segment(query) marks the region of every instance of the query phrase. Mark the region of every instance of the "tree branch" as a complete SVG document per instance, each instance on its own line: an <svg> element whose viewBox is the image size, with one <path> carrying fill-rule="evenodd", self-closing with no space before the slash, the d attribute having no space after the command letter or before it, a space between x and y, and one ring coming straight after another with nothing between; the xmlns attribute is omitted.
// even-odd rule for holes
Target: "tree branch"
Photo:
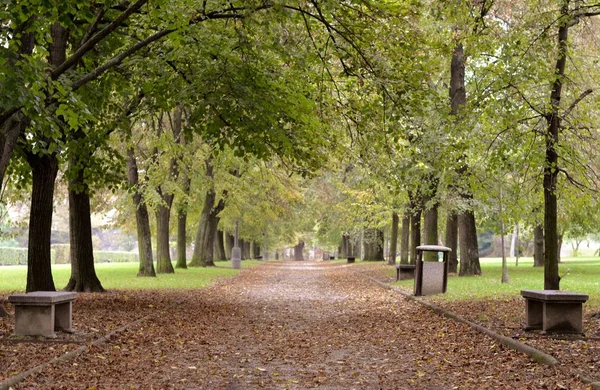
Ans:
<svg viewBox="0 0 600 390"><path fill-rule="evenodd" d="M132 14L140 9L149 0L138 0L127 8L121 15L103 29L93 36L86 42L72 55L50 73L52 79L55 80L62 74L77 63L84 55L95 47L95 45L114 31Z"/></svg>
<svg viewBox="0 0 600 390"><path fill-rule="evenodd" d="M563 117L567 117L573 110L584 98L594 92L591 88L590 88L580 94L580 96L574 100L568 108L563 115Z"/></svg>

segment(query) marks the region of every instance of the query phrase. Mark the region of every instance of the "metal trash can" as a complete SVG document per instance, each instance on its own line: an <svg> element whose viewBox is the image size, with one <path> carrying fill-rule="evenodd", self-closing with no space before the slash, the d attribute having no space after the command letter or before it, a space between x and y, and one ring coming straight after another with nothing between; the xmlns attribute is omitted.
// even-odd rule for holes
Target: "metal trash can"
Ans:
<svg viewBox="0 0 600 390"><path fill-rule="evenodd" d="M448 253L452 250L446 246L430 245L416 246L416 265L415 272L414 295L417 296L432 295L446 292L448 273ZM423 261L423 252L431 252L442 253L442 261Z"/></svg>

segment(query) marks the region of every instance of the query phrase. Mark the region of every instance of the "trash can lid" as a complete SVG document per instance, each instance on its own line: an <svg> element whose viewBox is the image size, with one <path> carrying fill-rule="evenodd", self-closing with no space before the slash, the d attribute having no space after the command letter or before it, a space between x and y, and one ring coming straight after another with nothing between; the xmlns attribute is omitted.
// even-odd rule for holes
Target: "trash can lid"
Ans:
<svg viewBox="0 0 600 390"><path fill-rule="evenodd" d="M417 245L416 250L421 251L425 251L444 252L451 252L451 249L447 247L438 245L421 245L423 246L418 246Z"/></svg>

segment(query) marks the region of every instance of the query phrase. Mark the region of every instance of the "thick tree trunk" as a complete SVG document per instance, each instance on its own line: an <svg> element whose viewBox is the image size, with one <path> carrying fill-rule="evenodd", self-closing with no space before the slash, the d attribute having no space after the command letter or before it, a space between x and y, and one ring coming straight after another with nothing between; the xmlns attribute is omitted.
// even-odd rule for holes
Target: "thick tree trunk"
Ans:
<svg viewBox="0 0 600 390"><path fill-rule="evenodd" d="M213 189L207 191L196 237L193 255L189 266L215 266L214 261L214 240L216 235L219 219L218 214L224 209L224 200L221 199L216 205L216 195Z"/></svg>
<svg viewBox="0 0 600 390"><path fill-rule="evenodd" d="M384 235L382 229L365 229L364 234L364 252L363 261L384 261L383 247L384 243Z"/></svg>
<svg viewBox="0 0 600 390"><path fill-rule="evenodd" d="M409 247L410 239L410 216L411 214L408 208L403 212L402 223L401 250L401 255L400 264L409 264L409 255L410 251Z"/></svg>
<svg viewBox="0 0 600 390"><path fill-rule="evenodd" d="M102 285L96 274L95 270L92 237L91 214L90 201L88 188L84 180L84 168L79 168L74 179L70 181L69 186L70 255L71 265L71 276L65 290L69 291L86 292L104 292ZM71 165L76 167L81 166L82 161L76 161Z"/></svg>
<svg viewBox="0 0 600 390"><path fill-rule="evenodd" d="M231 255L235 242L235 236L228 232L226 232L225 237L225 247L226 255L228 260L231 260Z"/></svg>
<svg viewBox="0 0 600 390"><path fill-rule="evenodd" d="M224 242L224 232L221 230L217 230L216 236L215 239L215 250L217 261L225 261L227 260Z"/></svg>
<svg viewBox="0 0 600 390"><path fill-rule="evenodd" d="M151 239L151 233L149 216L146 204L139 189L139 179L136 159L133 148L127 149L127 158L128 180L130 186L134 188L132 196L136 210L137 238L138 238L139 266L138 276L145 276L156 277L154 266Z"/></svg>
<svg viewBox="0 0 600 390"><path fill-rule="evenodd" d="M220 218L218 216L225 206L225 202L223 198L216 204L216 194L212 183L206 194L197 233L196 236L194 250L190 266L215 266L214 261L214 242ZM211 156L205 160L207 178L212 182L214 175L212 162L213 158Z"/></svg>
<svg viewBox="0 0 600 390"><path fill-rule="evenodd" d="M304 259L303 254L303 250L305 245L304 241L300 241L294 248L294 260L297 261L303 261Z"/></svg>
<svg viewBox="0 0 600 390"><path fill-rule="evenodd" d="M251 245L250 241L246 240L244 241L244 245L245 259L250 260L248 259L252 259L251 249Z"/></svg>
<svg viewBox="0 0 600 390"><path fill-rule="evenodd" d="M397 213L393 211L392 216L391 236L390 239L390 249L389 264L392 265L396 263L396 259L398 250L397 249L398 237L399 217Z"/></svg>
<svg viewBox="0 0 600 390"><path fill-rule="evenodd" d="M464 210L458 214L459 233L460 253L460 276L466 276L481 275L481 270L478 251L478 246L474 212L471 210Z"/></svg>
<svg viewBox="0 0 600 390"><path fill-rule="evenodd" d="M449 211L446 222L446 240L445 245L451 249L451 251L448 255L448 268L449 272L454 273L458 272L458 217L455 212Z"/></svg>
<svg viewBox="0 0 600 390"><path fill-rule="evenodd" d="M187 211L183 208L178 211L178 218L177 241L177 260L175 268L183 269L187 269Z"/></svg>
<svg viewBox="0 0 600 390"><path fill-rule="evenodd" d="M424 227L423 232L424 234L423 241L425 245L438 245L438 206L437 202L431 204L431 199L428 195L425 199L424 205L429 205L424 214ZM424 261L438 261L437 253L433 252L425 252L423 257Z"/></svg>
<svg viewBox="0 0 600 390"><path fill-rule="evenodd" d="M258 259L260 257L261 247L259 243L257 242L253 242L253 257L254 259Z"/></svg>
<svg viewBox="0 0 600 390"><path fill-rule="evenodd" d="M559 234L558 236L557 251L558 262L560 263L561 261L561 255L560 255L563 242L563 234Z"/></svg>
<svg viewBox="0 0 600 390"><path fill-rule="evenodd" d="M542 225L537 225L534 229L534 267L540 267L544 266L544 233Z"/></svg>
<svg viewBox="0 0 600 390"><path fill-rule="evenodd" d="M409 196L411 200L410 204L411 208L411 214L410 219L411 229L410 252L410 256L409 260L410 264L416 264L416 247L421 245L421 225L422 203L421 199L419 194L410 193Z"/></svg>
<svg viewBox="0 0 600 390"><path fill-rule="evenodd" d="M28 261L26 292L41 291L56 291L51 270L51 230L53 210L53 198L55 181L58 170L58 161L56 155L49 155L39 156L31 153L26 157L32 170L32 193L29 226Z"/></svg>
<svg viewBox="0 0 600 390"><path fill-rule="evenodd" d="M239 246L240 248L242 261L248 259L247 249L246 248L246 244L245 240L240 238L238 241Z"/></svg>
<svg viewBox="0 0 600 390"><path fill-rule="evenodd" d="M558 55L554 72L555 76L550 97L551 112L546 115L547 125L547 131L545 136L546 152L543 179L544 205L544 289L551 290L558 290L560 282L559 269L558 233L557 226L557 198L556 193L558 174L558 153L556 147L559 141L560 119L560 105L562 94L562 85L565 73L568 45L568 33L570 20L569 15L569 4L566 0L561 7L561 17L558 32Z"/></svg>
<svg viewBox="0 0 600 390"><path fill-rule="evenodd" d="M174 269L171 261L169 241L170 223L170 212L171 206L168 202L167 205L159 205L156 212L157 228L157 260L156 273L174 273ZM166 196L169 197L172 199L172 196Z"/></svg>

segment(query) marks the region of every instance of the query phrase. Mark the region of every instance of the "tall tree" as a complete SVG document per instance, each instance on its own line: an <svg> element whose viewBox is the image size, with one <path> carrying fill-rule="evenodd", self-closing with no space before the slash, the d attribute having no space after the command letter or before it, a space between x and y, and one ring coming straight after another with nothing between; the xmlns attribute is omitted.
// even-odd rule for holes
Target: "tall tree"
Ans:
<svg viewBox="0 0 600 390"><path fill-rule="evenodd" d="M390 253L389 264L392 265L396 263L397 252L398 234L399 217L397 213L393 211L392 216L391 236L390 241Z"/></svg>
<svg viewBox="0 0 600 390"><path fill-rule="evenodd" d="M132 189L132 196L135 207L138 243L139 261L139 267L138 276L146 276L155 277L156 274L154 266L151 239L151 233L149 216L147 206L143 198L139 176L137 163L134 150L131 146L127 151L127 166L128 182Z"/></svg>

